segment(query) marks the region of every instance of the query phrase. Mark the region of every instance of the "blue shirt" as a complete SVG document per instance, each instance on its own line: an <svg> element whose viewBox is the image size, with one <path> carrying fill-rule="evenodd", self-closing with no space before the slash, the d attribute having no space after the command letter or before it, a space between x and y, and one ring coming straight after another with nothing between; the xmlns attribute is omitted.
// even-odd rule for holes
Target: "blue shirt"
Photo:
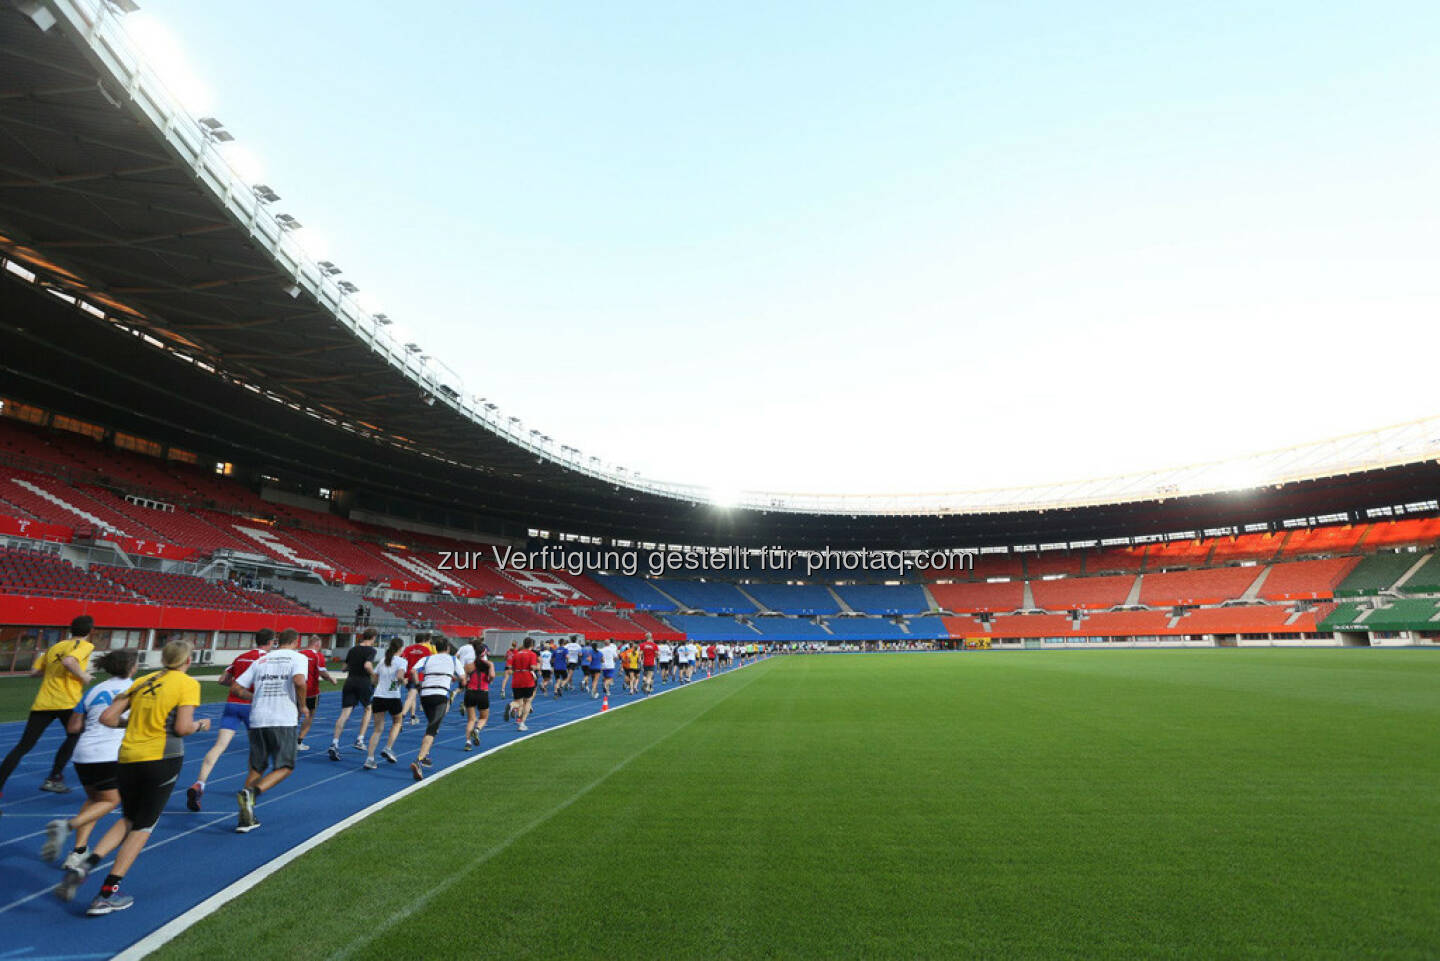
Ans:
<svg viewBox="0 0 1440 961"><path fill-rule="evenodd" d="M602 656L598 650L594 648L589 648L586 654L587 662L590 667L595 670L601 669L603 662Z"/></svg>
<svg viewBox="0 0 1440 961"><path fill-rule="evenodd" d="M552 654L552 670L567 670L567 650L563 647L557 647Z"/></svg>

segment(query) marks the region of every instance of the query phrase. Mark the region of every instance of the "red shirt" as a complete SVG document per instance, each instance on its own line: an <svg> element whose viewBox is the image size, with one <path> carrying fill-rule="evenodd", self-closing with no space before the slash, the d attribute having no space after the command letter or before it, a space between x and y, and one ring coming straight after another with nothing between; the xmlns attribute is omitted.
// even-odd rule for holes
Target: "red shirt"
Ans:
<svg viewBox="0 0 1440 961"><path fill-rule="evenodd" d="M306 697L317 697L320 692L319 670L325 666L325 656L321 651L314 649L303 649L300 653L305 656L309 663L307 679Z"/></svg>
<svg viewBox="0 0 1440 961"><path fill-rule="evenodd" d="M514 649L512 648L506 652L505 659L505 665L507 670L511 670L513 666L514 657L518 649Z"/></svg>
<svg viewBox="0 0 1440 961"><path fill-rule="evenodd" d="M400 652L400 656L405 659L410 670L413 671L417 664L432 653L426 644L413 644L406 647Z"/></svg>
<svg viewBox="0 0 1440 961"><path fill-rule="evenodd" d="M514 673L511 682L512 689L534 688L536 684L535 676L533 672L539 661L538 655L532 650L521 649L514 651L510 666Z"/></svg>
<svg viewBox="0 0 1440 961"><path fill-rule="evenodd" d="M640 643L640 650L642 657L642 664L646 667L653 667L656 663L658 651L658 645L652 641L648 640Z"/></svg>
<svg viewBox="0 0 1440 961"><path fill-rule="evenodd" d="M232 679L239 678L252 663L268 652L257 648L246 651L239 655L229 666L228 671ZM227 703L235 703L250 704L250 699L238 698L232 693L227 698Z"/></svg>
<svg viewBox="0 0 1440 961"><path fill-rule="evenodd" d="M716 648L713 644L706 647L706 655L707 659L714 659L716 655Z"/></svg>
<svg viewBox="0 0 1440 961"><path fill-rule="evenodd" d="M485 658L477 658L474 664L474 671L467 677L466 686L467 690L484 691L489 691L490 681L494 670L492 662Z"/></svg>

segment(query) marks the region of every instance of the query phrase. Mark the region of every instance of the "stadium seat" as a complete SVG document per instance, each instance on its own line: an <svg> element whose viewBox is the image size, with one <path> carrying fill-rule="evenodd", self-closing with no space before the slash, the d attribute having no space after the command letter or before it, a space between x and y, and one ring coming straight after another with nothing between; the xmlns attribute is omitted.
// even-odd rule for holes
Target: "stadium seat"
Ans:
<svg viewBox="0 0 1440 961"><path fill-rule="evenodd" d="M1238 599L1253 583L1263 568L1253 565L1249 567L1229 567L1161 573L1145 573L1142 578L1140 603L1148 606L1217 604L1229 600Z"/></svg>
<svg viewBox="0 0 1440 961"><path fill-rule="evenodd" d="M1030 587L1037 607L1052 611L1064 611L1078 609L1100 609L1118 606L1125 603L1135 584L1135 577L1131 575L1111 575L1087 577L1069 577L1052 580L1032 580Z"/></svg>

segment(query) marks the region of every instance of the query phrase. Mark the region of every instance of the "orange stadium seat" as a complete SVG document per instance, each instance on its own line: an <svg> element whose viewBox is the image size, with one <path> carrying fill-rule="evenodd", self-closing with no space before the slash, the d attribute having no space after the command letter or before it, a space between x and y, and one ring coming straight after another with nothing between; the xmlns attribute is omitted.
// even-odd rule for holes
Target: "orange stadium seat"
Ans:
<svg viewBox="0 0 1440 961"><path fill-rule="evenodd" d="M992 619L990 636L997 637L1020 638L1055 637L1075 634L1072 622L1068 615L1060 614L1018 614L998 616Z"/></svg>
<svg viewBox="0 0 1440 961"><path fill-rule="evenodd" d="M1286 625L1292 615L1290 608L1282 606L1238 606L1234 607L1202 608L1193 611L1181 618L1176 627L1177 632L1185 634L1203 634L1286 633L1298 631L1302 628Z"/></svg>
<svg viewBox="0 0 1440 961"><path fill-rule="evenodd" d="M1258 593L1261 598L1273 600L1314 599L1333 597L1335 589L1361 560L1357 556L1298 561L1273 564Z"/></svg>
<svg viewBox="0 0 1440 961"><path fill-rule="evenodd" d="M1135 636L1164 635L1174 633L1169 626L1172 617L1168 611L1118 611L1114 612L1098 612L1091 614L1081 621L1075 633L1087 636Z"/></svg>
<svg viewBox="0 0 1440 961"><path fill-rule="evenodd" d="M1037 607L1053 611L1063 611L1075 609L1094 609L1114 607L1124 603L1135 583L1135 575L1111 575L1090 577L1070 577L1052 580L1032 580L1030 586Z"/></svg>

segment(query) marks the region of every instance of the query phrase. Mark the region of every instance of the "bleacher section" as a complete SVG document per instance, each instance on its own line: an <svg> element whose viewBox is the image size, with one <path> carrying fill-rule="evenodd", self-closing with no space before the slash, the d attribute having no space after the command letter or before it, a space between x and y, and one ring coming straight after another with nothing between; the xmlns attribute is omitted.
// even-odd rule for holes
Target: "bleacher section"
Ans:
<svg viewBox="0 0 1440 961"><path fill-rule="evenodd" d="M1099 609L1119 606L1125 602L1134 585L1135 577L1128 575L1112 575L1083 578L1064 578L1053 580L1037 580L1031 582L1031 590L1037 607L1054 611L1063 611L1079 609Z"/></svg>
<svg viewBox="0 0 1440 961"><path fill-rule="evenodd" d="M890 620L880 617L865 617L844 616L827 619L831 639L847 641L886 640L899 640L913 637ZM927 621L921 627L927 627L929 622L940 620L936 618L915 618L916 621Z"/></svg>
<svg viewBox="0 0 1440 961"><path fill-rule="evenodd" d="M676 602L659 591L647 579L623 575L597 575L595 579L602 587L632 603L638 611L671 611L677 609Z"/></svg>
<svg viewBox="0 0 1440 961"><path fill-rule="evenodd" d="M753 617L750 622L752 629L758 631L761 640L777 642L829 641L833 636L814 621L802 617L774 616L774 617Z"/></svg>
<svg viewBox="0 0 1440 961"><path fill-rule="evenodd" d="M695 641L750 642L762 640L762 635L737 621L734 617L721 615L690 615L672 614L665 617L674 632Z"/></svg>
<svg viewBox="0 0 1440 961"><path fill-rule="evenodd" d="M1170 627L1172 617L1168 611L1116 611L1093 613L1084 618L1075 632L1080 635L1097 637L1150 636L1160 636L1173 633Z"/></svg>
<svg viewBox="0 0 1440 961"><path fill-rule="evenodd" d="M1270 600L1319 599L1333 597L1335 589L1356 566L1358 559L1353 557L1342 557L1281 563L1271 566L1269 573L1259 590L1259 597Z"/></svg>
<svg viewBox="0 0 1440 961"><path fill-rule="evenodd" d="M940 609L959 613L1015 611L1023 606L1024 583L1019 580L989 583L981 582L977 583L931 584L928 589Z"/></svg>
<svg viewBox="0 0 1440 961"><path fill-rule="evenodd" d="M1259 567L1231 567L1160 573L1147 573L1143 575L1139 602L1148 606L1216 604L1241 597L1263 570Z"/></svg>
<svg viewBox="0 0 1440 961"><path fill-rule="evenodd" d="M15 594L54 598L108 600L135 602L140 599L119 584L82 570L54 555L0 548L0 593Z"/></svg>
<svg viewBox="0 0 1440 961"><path fill-rule="evenodd" d="M1361 558L1355 566L1334 591L1335 596L1354 596L1372 594L1389 589L1413 566L1426 555L1407 552L1397 553L1385 552Z"/></svg>
<svg viewBox="0 0 1440 961"><path fill-rule="evenodd" d="M1410 594L1425 593L1440 593L1440 554L1432 554L1423 566L1418 569L1401 587L1401 592Z"/></svg>
<svg viewBox="0 0 1440 961"><path fill-rule="evenodd" d="M257 606L215 582L180 574L136 570L113 566L96 566L91 570L109 580L122 584L136 593L159 603L180 607L204 608L218 610L256 610Z"/></svg>
<svg viewBox="0 0 1440 961"><path fill-rule="evenodd" d="M848 585L835 588L836 592L849 607L858 612L883 615L928 613L929 609L924 588L917 584L895 585Z"/></svg>
<svg viewBox="0 0 1440 961"><path fill-rule="evenodd" d="M734 584L718 581L665 580L657 582L656 586L681 603L687 609L726 614L752 614L756 612L756 606L740 592Z"/></svg>
<svg viewBox="0 0 1440 961"><path fill-rule="evenodd" d="M794 615L822 615L838 613L840 609L838 603L827 587L820 585L804 585L755 583L743 585L746 592L763 606L765 610Z"/></svg>

